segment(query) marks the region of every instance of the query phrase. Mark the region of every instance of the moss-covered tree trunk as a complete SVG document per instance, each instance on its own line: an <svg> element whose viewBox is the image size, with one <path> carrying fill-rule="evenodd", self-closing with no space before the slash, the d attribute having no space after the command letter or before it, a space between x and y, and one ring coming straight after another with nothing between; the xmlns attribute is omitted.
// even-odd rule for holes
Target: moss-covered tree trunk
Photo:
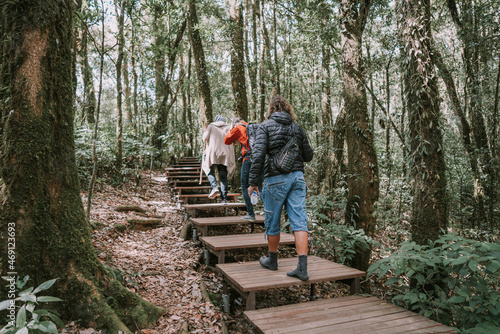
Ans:
<svg viewBox="0 0 500 334"><path fill-rule="evenodd" d="M403 67L405 75L405 95L408 109L411 153L412 162L411 167L413 198L411 225L411 230L414 241L420 244L427 244L428 240L436 240L447 225L447 209L446 180L443 141L440 119L439 96L436 73L431 53L432 39L430 21L430 0L401 0L399 4L399 29L401 42L403 46Z"/></svg>
<svg viewBox="0 0 500 334"><path fill-rule="evenodd" d="M346 136L348 151L348 186L349 190L346 208L346 222L358 229L363 229L366 234L370 236L374 235L375 219L373 215L375 202L378 200L379 192L378 162L374 146L368 109L364 80L364 71L362 61L362 35L367 18L371 0L342 0L340 11L340 20L342 24L342 39L344 79L343 97L346 114L345 118ZM362 270L367 270L369 263L371 250L358 248L356 257L351 265Z"/></svg>
<svg viewBox="0 0 500 334"><path fill-rule="evenodd" d="M0 260L1 272L15 272L18 276L29 275L35 285L52 278L60 278L48 294L64 299L57 307L65 319L81 319L84 325L107 328L110 333L124 332L130 333L136 328L152 325L163 310L145 301L125 288L113 278L98 259L92 243L90 230L86 222L81 198L75 159L72 98L72 23L73 1L46 0L30 1L25 0L4 4L0 9L0 35L6 37L1 40L0 67L0 106L1 151L0 168ZM7 263L7 226L15 226L15 263Z"/></svg>

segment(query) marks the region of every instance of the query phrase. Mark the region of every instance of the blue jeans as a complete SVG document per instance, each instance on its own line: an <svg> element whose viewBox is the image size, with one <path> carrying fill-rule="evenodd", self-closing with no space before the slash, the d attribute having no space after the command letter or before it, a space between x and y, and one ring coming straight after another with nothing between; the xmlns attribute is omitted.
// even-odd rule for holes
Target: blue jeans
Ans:
<svg viewBox="0 0 500 334"><path fill-rule="evenodd" d="M207 176L210 183L213 189L218 189L218 187L215 175L215 169L219 170L218 171L220 182L220 187L221 199L223 200L227 199L228 187L227 170L227 166L222 164L214 164L210 166L210 171L208 175Z"/></svg>
<svg viewBox="0 0 500 334"><path fill-rule="evenodd" d="M308 232L307 223L307 217L305 201L306 193L306 184L302 171L298 171L288 174L283 174L266 178L262 193L262 198L264 205L266 235L279 235L281 228L281 213L284 205L287 211L292 232L299 231L304 231Z"/></svg>
<svg viewBox="0 0 500 334"><path fill-rule="evenodd" d="M242 164L241 173L241 185L243 197L247 208L247 214L253 217L255 216L253 206L251 203L250 198L248 194L248 187L250 186L249 181L249 173L251 166L251 161L250 159L246 159ZM261 194L262 190L263 174L260 175L258 187Z"/></svg>

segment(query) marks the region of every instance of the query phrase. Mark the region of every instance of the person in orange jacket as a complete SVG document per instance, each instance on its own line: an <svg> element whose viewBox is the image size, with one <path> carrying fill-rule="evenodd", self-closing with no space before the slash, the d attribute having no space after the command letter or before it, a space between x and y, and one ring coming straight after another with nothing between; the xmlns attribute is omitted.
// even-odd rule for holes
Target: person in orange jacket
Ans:
<svg viewBox="0 0 500 334"><path fill-rule="evenodd" d="M251 155L248 135L247 130L248 123L244 121L240 116L233 119L232 126L225 136L224 141L225 145L230 145L237 141L241 144L241 156L242 160L241 175L241 187L243 196L247 209L247 215L241 217L242 220L246 220L250 222L255 222L255 215L252 203L251 203L249 194L246 190L249 186L249 173L251 166ZM261 180L259 188L261 188L262 180Z"/></svg>

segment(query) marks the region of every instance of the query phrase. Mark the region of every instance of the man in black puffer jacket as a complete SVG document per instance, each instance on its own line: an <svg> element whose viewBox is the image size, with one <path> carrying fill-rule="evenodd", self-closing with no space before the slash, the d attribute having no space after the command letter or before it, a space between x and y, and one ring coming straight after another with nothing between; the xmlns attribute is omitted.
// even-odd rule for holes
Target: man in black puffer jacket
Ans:
<svg viewBox="0 0 500 334"><path fill-rule="evenodd" d="M280 238L280 226L282 207L286 206L291 228L294 234L297 253L299 258L297 269L286 274L289 276L296 277L302 280L308 280L307 266L308 240L307 218L305 202L306 192L306 184L303 173L304 169L304 163L312 160L313 152L304 130L294 122L296 118L291 105L282 96L274 96L270 101L267 118L269 119L261 124L257 133L256 141L252 153L252 165L250 170L248 194L258 190L259 177L263 172L265 177L261 197L264 205L265 223L266 232L268 239L269 256L262 256L259 261L263 267L272 270L278 270L278 249ZM293 134L296 138L299 145L300 154L295 161L291 172L287 174L281 174L274 164L273 158L289 140Z"/></svg>

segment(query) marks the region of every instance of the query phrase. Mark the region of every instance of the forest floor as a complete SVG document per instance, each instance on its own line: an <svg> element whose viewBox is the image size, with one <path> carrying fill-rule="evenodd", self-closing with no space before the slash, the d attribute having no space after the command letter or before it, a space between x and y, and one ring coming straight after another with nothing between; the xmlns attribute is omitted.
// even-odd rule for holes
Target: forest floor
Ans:
<svg viewBox="0 0 500 334"><path fill-rule="evenodd" d="M93 231L93 241L100 259L107 266L118 269L124 274L123 284L129 289L156 305L164 308L168 311L159 319L155 327L135 332L151 334L178 333L181 327L187 322L190 333L221 333L224 325L234 334L251 334L255 332L250 325L243 317L245 302L238 296L231 295L231 310L229 314L223 312L221 303L222 279L216 272L212 263L207 267L203 260L203 249L199 241L185 241L180 238L180 233L184 223L184 212L177 208L173 194L161 172L142 173L136 182L126 182L118 186L102 183L97 186L92 200L91 221L95 227ZM276 289L257 294L257 308L276 306L309 301L310 291L308 286L291 288ZM319 284L317 291L320 298L329 298L348 294L347 287L342 284ZM229 261L255 260L268 251L263 248L230 252ZM162 224L158 228L139 230L134 229L127 221L131 219L146 219L145 217L162 219ZM91 328L82 328L75 321L67 324L65 333L80 334L101 333ZM115 208L126 205L138 206L144 209L146 213L138 213L134 211L120 212ZM245 227L232 227L231 231L216 231L216 233L246 233ZM280 251L280 256L294 256L294 248L284 247ZM212 302L206 302L201 293L203 283L211 296ZM81 193L85 207L87 200L86 193Z"/></svg>

